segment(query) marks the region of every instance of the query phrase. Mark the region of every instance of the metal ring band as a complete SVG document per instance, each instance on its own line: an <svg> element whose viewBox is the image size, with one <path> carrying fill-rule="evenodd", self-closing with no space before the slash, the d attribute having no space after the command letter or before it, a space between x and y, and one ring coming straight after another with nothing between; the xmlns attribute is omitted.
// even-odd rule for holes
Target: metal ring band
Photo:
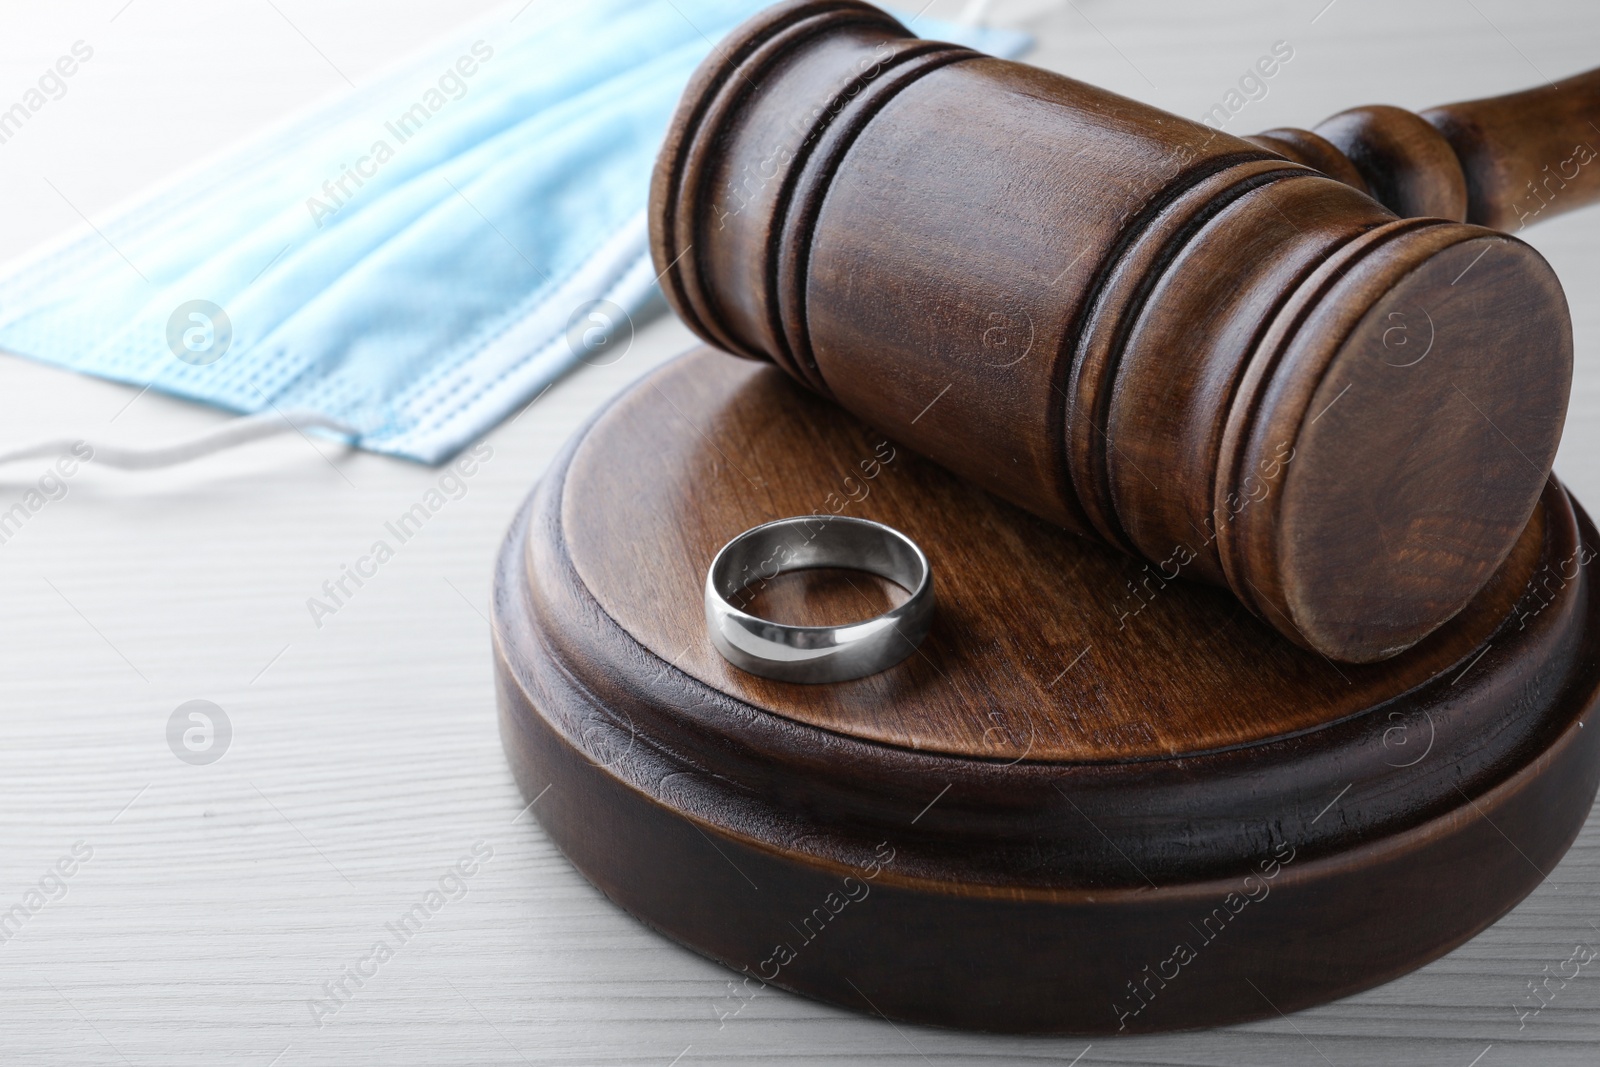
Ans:
<svg viewBox="0 0 1600 1067"><path fill-rule="evenodd" d="M735 666L750 673L777 680L813 684L854 679L882 671L908 657L928 634L934 603L930 564L921 549L909 538L891 527L859 518L814 515L783 519L755 527L735 537L719 551L708 571L704 593L707 629L718 651ZM792 570L833 567L866 571L893 582L910 592L910 598L898 607L869 619L837 626L800 626L774 622L745 613L731 598L758 580L768 580Z"/></svg>

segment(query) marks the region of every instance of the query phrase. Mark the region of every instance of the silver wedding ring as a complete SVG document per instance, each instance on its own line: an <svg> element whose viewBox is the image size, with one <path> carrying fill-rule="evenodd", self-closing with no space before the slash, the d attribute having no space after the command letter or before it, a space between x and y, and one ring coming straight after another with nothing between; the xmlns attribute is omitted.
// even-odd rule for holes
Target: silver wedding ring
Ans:
<svg viewBox="0 0 1600 1067"><path fill-rule="evenodd" d="M891 527L859 518L814 515L784 519L757 526L735 537L719 551L708 571L704 593L707 628L715 647L733 665L752 674L788 682L825 683L859 678L887 669L910 655L927 635L934 603L930 566L922 550L909 538ZM789 571L823 567L852 569L873 573L910 591L909 599L894 609L869 619L838 626L803 626L778 623L749 614L742 609L761 584Z"/></svg>

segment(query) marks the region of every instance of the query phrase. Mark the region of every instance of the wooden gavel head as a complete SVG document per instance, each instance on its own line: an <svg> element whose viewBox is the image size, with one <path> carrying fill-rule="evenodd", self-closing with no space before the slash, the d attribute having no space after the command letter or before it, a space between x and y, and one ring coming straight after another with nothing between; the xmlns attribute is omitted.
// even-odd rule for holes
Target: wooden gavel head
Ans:
<svg viewBox="0 0 1600 1067"><path fill-rule="evenodd" d="M1108 590L1106 609L1127 611L1180 575L1221 584L1289 638L1341 661L1376 661L1411 646L1465 607L1504 559L1526 523L1550 471L1566 411L1573 355L1568 309L1554 273L1536 252L1510 235L1454 220L1400 217L1352 184L1420 197L1455 195L1464 213L1472 180L1433 121L1371 108L1323 132L1273 131L1256 144L1065 77L916 37L884 12L852 0L799 0L764 11L718 47L689 84L657 166L650 205L653 253L671 304L700 336L732 353L768 360L902 442L1035 514L1143 558L1148 566L1129 590ZM1323 156L1350 184L1288 159Z"/></svg>

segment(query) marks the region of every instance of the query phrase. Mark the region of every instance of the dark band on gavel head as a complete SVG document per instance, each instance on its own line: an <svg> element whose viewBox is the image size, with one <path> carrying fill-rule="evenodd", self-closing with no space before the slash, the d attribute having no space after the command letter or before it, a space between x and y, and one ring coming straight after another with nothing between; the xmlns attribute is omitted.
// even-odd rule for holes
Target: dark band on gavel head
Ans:
<svg viewBox="0 0 1600 1067"><path fill-rule="evenodd" d="M1528 162L1496 162L1491 101L1415 116L1397 109L1357 109L1310 132L1275 130L1251 142L1056 74L915 37L886 13L854 0L797 0L759 14L715 50L686 91L656 169L651 198L652 251L671 305L700 336L733 353L768 360L897 439L1042 517L1141 557L1166 581L1183 575L1223 585L1285 635L1334 659L1371 662L1407 649L1454 615L1481 589L1523 531L1551 469L1570 391L1572 344L1568 309L1556 278L1540 255L1510 235L1447 219L1400 217L1361 190L1396 204L1503 222L1506 178ZM1526 151L1548 151L1566 132L1527 138ZM1589 173L1572 204L1600 191Z"/></svg>

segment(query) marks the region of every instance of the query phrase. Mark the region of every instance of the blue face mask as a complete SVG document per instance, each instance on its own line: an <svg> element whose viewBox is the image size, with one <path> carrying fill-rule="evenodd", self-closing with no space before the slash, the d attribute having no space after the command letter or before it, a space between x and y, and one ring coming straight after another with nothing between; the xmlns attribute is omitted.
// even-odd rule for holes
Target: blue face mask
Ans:
<svg viewBox="0 0 1600 1067"><path fill-rule="evenodd" d="M765 5L754 0L594 0L577 6L541 0L507 24L484 25L420 61L245 146L91 231L10 267L0 279L0 349L241 412L296 409L351 428L360 447L431 463L442 461L512 412L583 357L594 358L656 293L643 213L653 159L683 87L711 43ZM920 18L910 24L919 33L1004 54L1019 54L1029 39L1015 32L960 28Z"/></svg>

